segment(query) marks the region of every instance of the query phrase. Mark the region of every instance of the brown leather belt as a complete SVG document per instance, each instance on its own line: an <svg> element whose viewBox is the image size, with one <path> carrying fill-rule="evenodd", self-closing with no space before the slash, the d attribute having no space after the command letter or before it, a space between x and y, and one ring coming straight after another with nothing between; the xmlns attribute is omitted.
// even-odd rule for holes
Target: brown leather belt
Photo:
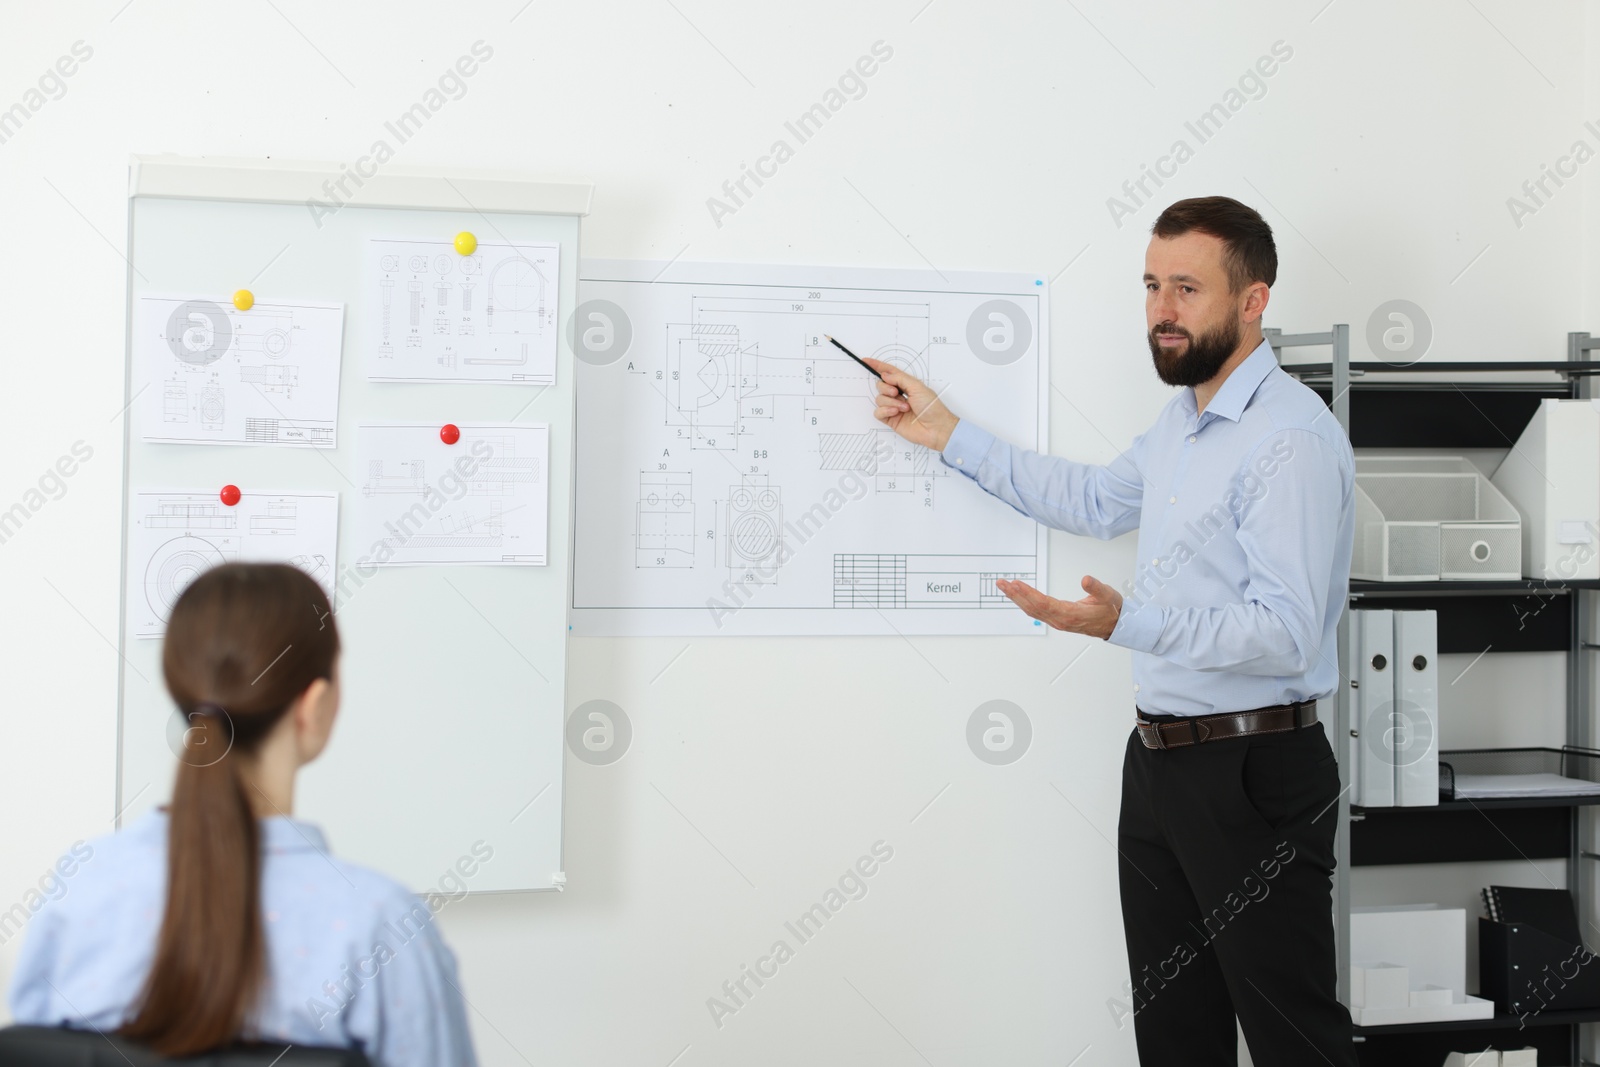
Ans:
<svg viewBox="0 0 1600 1067"><path fill-rule="evenodd" d="M1184 747L1230 738L1296 730L1317 723L1316 700L1245 711L1198 716L1173 722L1153 722L1145 719L1142 710L1136 707L1138 733L1143 744L1150 749L1166 749Z"/></svg>

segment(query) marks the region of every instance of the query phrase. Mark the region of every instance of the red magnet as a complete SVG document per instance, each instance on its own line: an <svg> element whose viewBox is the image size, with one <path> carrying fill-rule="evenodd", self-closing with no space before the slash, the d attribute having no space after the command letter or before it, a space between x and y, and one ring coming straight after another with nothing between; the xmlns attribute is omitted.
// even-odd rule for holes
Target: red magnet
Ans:
<svg viewBox="0 0 1600 1067"><path fill-rule="evenodd" d="M229 483L222 488L219 495L222 502L229 507L235 506L239 503L242 494L238 487Z"/></svg>
<svg viewBox="0 0 1600 1067"><path fill-rule="evenodd" d="M450 445L457 443L460 438L460 429L454 424L445 424L440 431L440 438L445 444Z"/></svg>

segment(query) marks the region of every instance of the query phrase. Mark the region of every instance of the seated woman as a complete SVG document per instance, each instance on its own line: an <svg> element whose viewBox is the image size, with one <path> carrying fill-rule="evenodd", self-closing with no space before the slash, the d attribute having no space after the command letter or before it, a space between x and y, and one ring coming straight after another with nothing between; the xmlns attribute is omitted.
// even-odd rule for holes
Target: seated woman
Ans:
<svg viewBox="0 0 1600 1067"><path fill-rule="evenodd" d="M229 563L208 571L187 587L172 610L161 655L167 687L188 725L169 807L150 813L96 842L62 896L33 917L13 978L9 1002L16 1022L116 1031L171 1056L189 1055L241 1040L360 1048L379 1067L471 1067L475 1062L452 953L442 942L427 905L390 878L332 857L317 827L292 819L296 773L323 751L338 711L338 635L322 588L298 568L282 564Z"/></svg>

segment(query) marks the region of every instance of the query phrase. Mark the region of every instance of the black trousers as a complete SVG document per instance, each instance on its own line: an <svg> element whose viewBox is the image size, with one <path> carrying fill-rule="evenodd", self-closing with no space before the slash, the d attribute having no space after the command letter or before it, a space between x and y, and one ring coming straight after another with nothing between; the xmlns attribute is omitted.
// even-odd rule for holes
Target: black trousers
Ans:
<svg viewBox="0 0 1600 1067"><path fill-rule="evenodd" d="M1237 1067L1236 1015L1255 1067L1356 1067L1349 1011L1336 999L1336 960L1331 905L1338 790L1337 762L1321 725L1295 731L1221 740L1179 749L1147 750L1134 730L1126 747L1118 837L1121 901L1132 985L1131 1009L1142 1067Z"/></svg>

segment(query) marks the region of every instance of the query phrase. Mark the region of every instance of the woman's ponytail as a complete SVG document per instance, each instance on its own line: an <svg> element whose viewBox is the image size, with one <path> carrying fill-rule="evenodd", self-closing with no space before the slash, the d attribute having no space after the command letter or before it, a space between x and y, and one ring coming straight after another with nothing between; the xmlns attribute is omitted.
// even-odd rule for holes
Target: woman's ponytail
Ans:
<svg viewBox="0 0 1600 1067"><path fill-rule="evenodd" d="M308 575L289 564L223 564L196 579L175 603L164 640L163 666L167 684L186 722L169 814L167 898L154 961L135 1016L121 1031L164 1055L183 1056L218 1048L239 1036L266 980L260 900L261 852L254 786L241 775L240 766L313 680L332 677L339 644L325 593Z"/></svg>

